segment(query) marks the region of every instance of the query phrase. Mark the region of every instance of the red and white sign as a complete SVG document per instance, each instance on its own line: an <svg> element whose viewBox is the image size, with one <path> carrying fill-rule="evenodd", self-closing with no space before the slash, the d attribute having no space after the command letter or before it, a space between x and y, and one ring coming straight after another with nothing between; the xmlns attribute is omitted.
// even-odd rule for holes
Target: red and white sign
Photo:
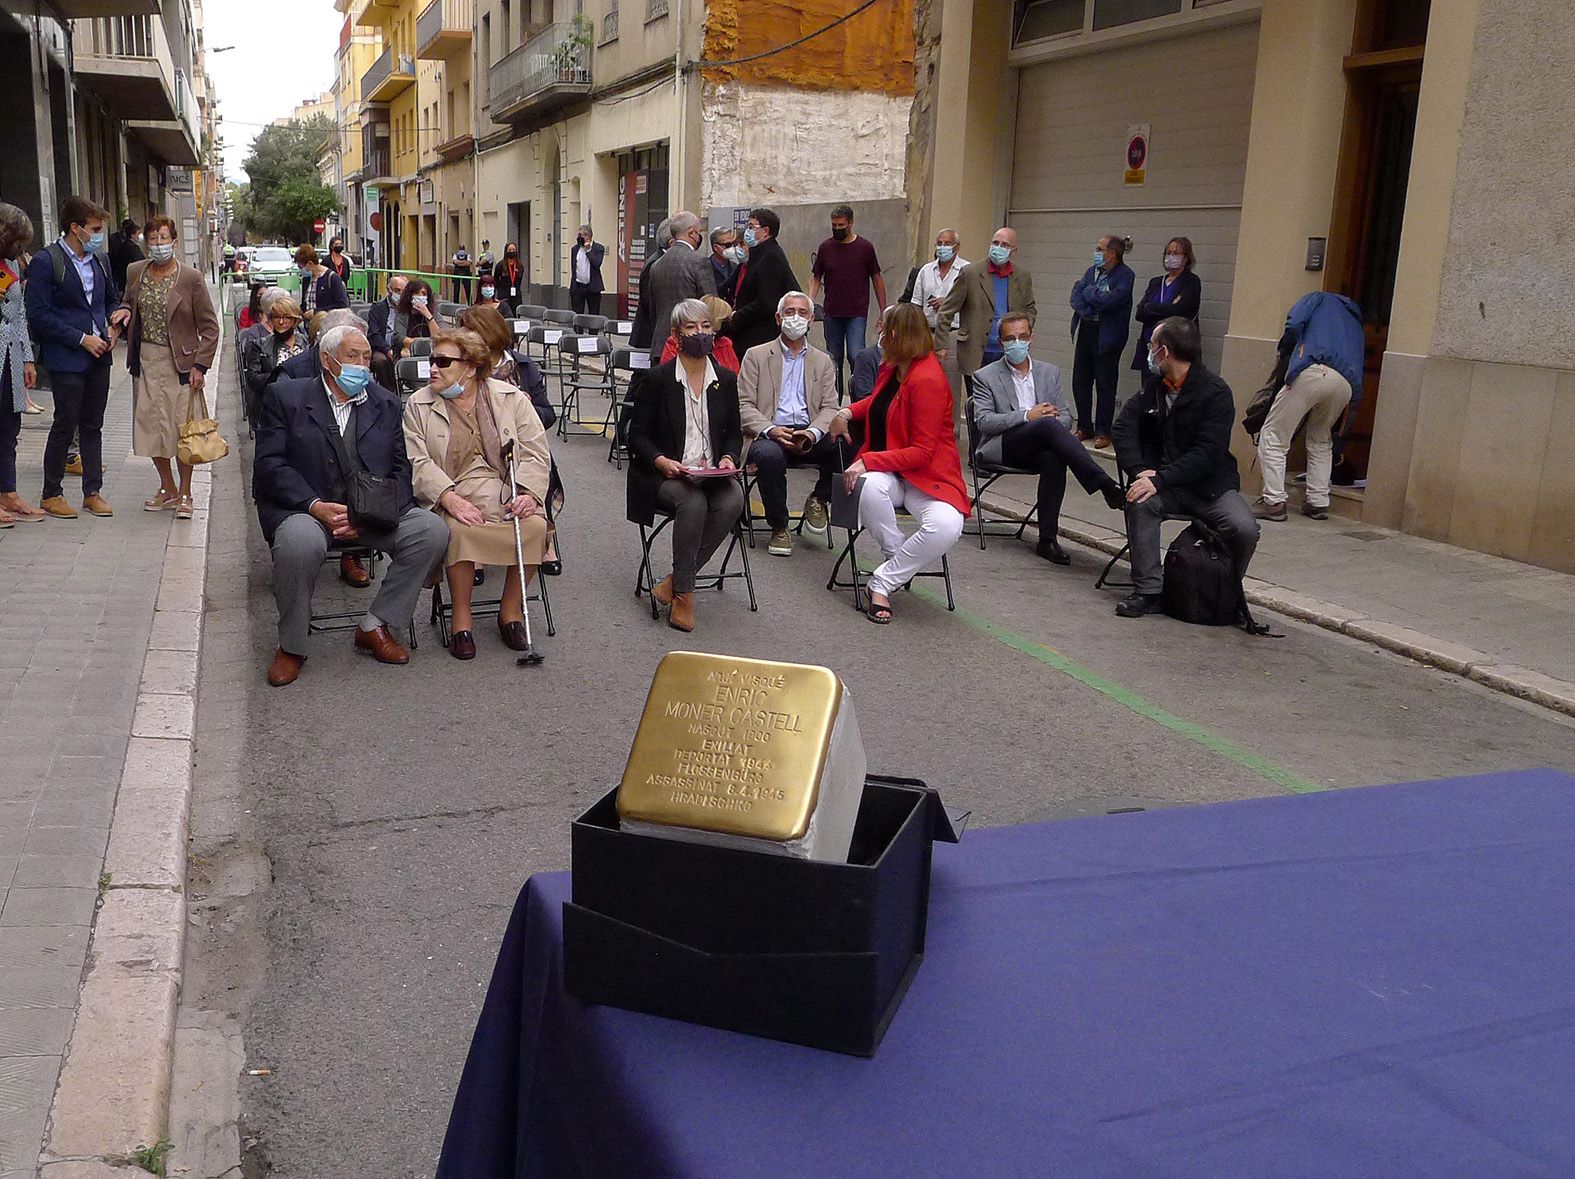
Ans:
<svg viewBox="0 0 1575 1179"><path fill-rule="evenodd" d="M322 234L326 228L326 219L319 217L313 221L313 229L315 233Z"/></svg>
<svg viewBox="0 0 1575 1179"><path fill-rule="evenodd" d="M1125 157L1124 184L1139 186L1145 185L1151 128L1149 124L1129 125Z"/></svg>

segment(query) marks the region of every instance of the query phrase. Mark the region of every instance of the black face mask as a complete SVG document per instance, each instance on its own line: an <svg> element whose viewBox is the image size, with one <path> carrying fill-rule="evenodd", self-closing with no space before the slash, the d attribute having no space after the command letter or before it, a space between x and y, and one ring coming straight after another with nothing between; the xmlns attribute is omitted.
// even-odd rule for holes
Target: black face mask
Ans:
<svg viewBox="0 0 1575 1179"><path fill-rule="evenodd" d="M517 251L511 250L506 253L506 258L512 260L517 258Z"/></svg>
<svg viewBox="0 0 1575 1179"><path fill-rule="evenodd" d="M340 255L343 251L342 245L335 244L330 247L330 252L335 255Z"/></svg>
<svg viewBox="0 0 1575 1179"><path fill-rule="evenodd" d="M833 227L832 231L832 237L838 241L843 241L847 239L851 231L849 228L837 228Z"/></svg>
<svg viewBox="0 0 1575 1179"><path fill-rule="evenodd" d="M679 346L682 353L688 357L697 359L712 356L714 344L714 334L707 332L699 332L680 337Z"/></svg>

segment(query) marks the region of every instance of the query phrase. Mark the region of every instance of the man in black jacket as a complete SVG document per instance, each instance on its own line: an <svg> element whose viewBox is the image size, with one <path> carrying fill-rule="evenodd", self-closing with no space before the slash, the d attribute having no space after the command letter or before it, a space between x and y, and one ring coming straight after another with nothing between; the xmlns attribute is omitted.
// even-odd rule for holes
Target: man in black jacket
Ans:
<svg viewBox="0 0 1575 1179"><path fill-rule="evenodd" d="M802 289L777 239L781 221L772 209L763 207L751 210L744 235L748 253L737 277L735 311L721 334L731 337L740 360L748 349L774 340L780 332L776 317L779 300L787 293Z"/></svg>
<svg viewBox="0 0 1575 1179"><path fill-rule="evenodd" d="M1161 590L1160 526L1166 518L1199 519L1218 532L1232 550L1238 575L1244 575L1256 547L1260 529L1240 491L1239 471L1229 446L1235 411L1233 394L1221 377L1202 366L1199 330L1193 321L1170 317L1154 329L1147 355L1149 375L1142 390L1126 403L1115 425L1113 437L1118 463L1130 478L1125 515L1135 591L1115 607L1120 617L1140 617L1159 607Z"/></svg>

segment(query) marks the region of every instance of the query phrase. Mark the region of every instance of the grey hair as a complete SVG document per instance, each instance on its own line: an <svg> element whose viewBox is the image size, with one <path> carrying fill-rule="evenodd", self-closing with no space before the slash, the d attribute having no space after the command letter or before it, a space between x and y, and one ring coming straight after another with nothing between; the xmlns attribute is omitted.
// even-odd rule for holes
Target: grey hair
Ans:
<svg viewBox="0 0 1575 1179"><path fill-rule="evenodd" d="M783 314L788 300L792 298L801 298L810 304L810 315L812 320L814 316L814 303L804 291L790 290L779 299L776 310L777 314Z"/></svg>
<svg viewBox="0 0 1575 1179"><path fill-rule="evenodd" d="M714 245L719 243L719 239L725 235L735 234L736 230L730 225L719 225L711 230L709 234L709 240Z"/></svg>
<svg viewBox="0 0 1575 1179"><path fill-rule="evenodd" d="M353 327L365 334L369 331L367 322L356 314L353 310L346 308L325 311L320 330L320 336L335 328L343 326Z"/></svg>
<svg viewBox="0 0 1575 1179"><path fill-rule="evenodd" d="M28 214L17 206L0 201L0 237L10 238L14 245L26 246L34 237L34 225Z"/></svg>
<svg viewBox="0 0 1575 1179"><path fill-rule="evenodd" d="M701 225L700 218L692 212L686 211L680 211L671 218L669 225L669 230L672 238L676 239L687 234Z"/></svg>
<svg viewBox="0 0 1575 1179"><path fill-rule="evenodd" d="M670 332L676 335L684 324L702 321L710 322L711 312L703 300L693 298L680 301L675 305L670 316Z"/></svg>
<svg viewBox="0 0 1575 1179"><path fill-rule="evenodd" d="M283 297L293 297L289 292L278 286L270 286L265 289L259 297L259 309L264 317L266 318L273 304Z"/></svg>
<svg viewBox="0 0 1575 1179"><path fill-rule="evenodd" d="M659 246L664 247L672 240L673 236L671 229L671 218L663 220L658 224L655 237Z"/></svg>
<svg viewBox="0 0 1575 1179"><path fill-rule="evenodd" d="M320 353L334 356L337 360L339 351L345 340L354 335L361 335L364 339L366 334L363 328L350 324L342 324L328 329L321 334L319 340L319 347Z"/></svg>

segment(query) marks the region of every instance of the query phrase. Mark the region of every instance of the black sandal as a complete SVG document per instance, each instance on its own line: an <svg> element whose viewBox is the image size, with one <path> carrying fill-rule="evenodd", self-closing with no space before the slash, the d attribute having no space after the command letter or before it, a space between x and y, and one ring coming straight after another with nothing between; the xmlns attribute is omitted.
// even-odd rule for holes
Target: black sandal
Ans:
<svg viewBox="0 0 1575 1179"><path fill-rule="evenodd" d="M889 625L892 621L893 613L889 604L883 604L875 603L871 597L865 612L871 622L880 625Z"/></svg>
<svg viewBox="0 0 1575 1179"><path fill-rule="evenodd" d="M556 532L554 529L549 535L549 543L555 552L555 556L549 560L543 560L539 566L540 573L544 576L561 576L563 569L561 554L558 550Z"/></svg>

